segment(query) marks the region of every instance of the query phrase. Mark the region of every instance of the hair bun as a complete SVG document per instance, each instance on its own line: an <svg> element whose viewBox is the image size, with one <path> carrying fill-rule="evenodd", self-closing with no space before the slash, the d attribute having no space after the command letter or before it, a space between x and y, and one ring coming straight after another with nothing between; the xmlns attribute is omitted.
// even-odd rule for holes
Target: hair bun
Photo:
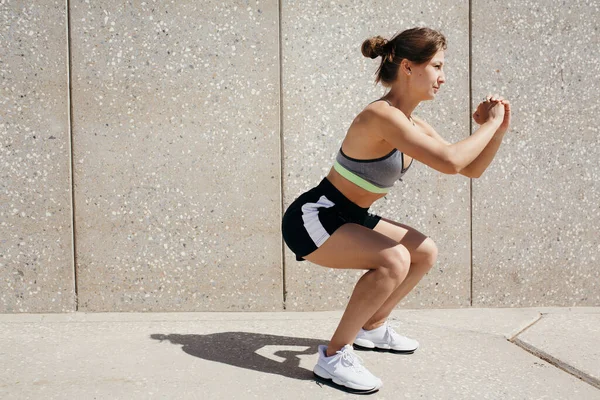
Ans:
<svg viewBox="0 0 600 400"><path fill-rule="evenodd" d="M376 36L368 39L363 42L361 49L362 54L366 57L373 59L379 56L383 56L386 52L385 48L388 42L388 40L380 36Z"/></svg>

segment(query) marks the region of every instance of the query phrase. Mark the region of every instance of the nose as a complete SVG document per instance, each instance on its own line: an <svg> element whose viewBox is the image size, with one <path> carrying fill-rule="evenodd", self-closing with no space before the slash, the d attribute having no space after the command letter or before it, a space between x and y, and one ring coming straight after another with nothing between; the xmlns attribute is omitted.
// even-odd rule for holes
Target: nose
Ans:
<svg viewBox="0 0 600 400"><path fill-rule="evenodd" d="M446 82L446 80L444 72L442 72L438 79L438 81L441 85L442 84Z"/></svg>

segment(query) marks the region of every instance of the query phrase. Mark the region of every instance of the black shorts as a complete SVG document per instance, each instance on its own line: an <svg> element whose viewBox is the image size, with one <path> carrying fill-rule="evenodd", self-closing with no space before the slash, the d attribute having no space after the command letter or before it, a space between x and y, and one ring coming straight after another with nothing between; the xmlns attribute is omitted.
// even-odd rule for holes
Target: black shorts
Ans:
<svg viewBox="0 0 600 400"><path fill-rule="evenodd" d="M356 223L371 229L375 227L382 217L368 212L369 208L363 208L354 203L347 198L325 177L317 186L302 194L287 208L282 220L282 232L285 243L295 254L298 261L304 261L303 257L311 253L323 244L336 229L346 223Z"/></svg>

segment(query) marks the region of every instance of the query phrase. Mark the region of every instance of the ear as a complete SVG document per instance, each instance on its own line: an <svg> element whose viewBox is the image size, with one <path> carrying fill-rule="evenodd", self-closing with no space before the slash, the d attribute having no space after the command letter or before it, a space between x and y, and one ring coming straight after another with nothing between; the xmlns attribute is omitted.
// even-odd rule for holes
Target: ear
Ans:
<svg viewBox="0 0 600 400"><path fill-rule="evenodd" d="M410 62L406 59L403 59L401 62L401 68L404 73L408 75L410 75L412 71L411 70L411 66Z"/></svg>

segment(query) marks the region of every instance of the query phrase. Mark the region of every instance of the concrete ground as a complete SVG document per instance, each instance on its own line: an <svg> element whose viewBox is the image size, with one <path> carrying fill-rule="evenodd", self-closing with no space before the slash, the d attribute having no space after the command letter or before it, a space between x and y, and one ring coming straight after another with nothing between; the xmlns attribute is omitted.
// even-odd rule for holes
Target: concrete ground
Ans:
<svg viewBox="0 0 600 400"><path fill-rule="evenodd" d="M400 334L417 339L421 346L414 354L404 355L357 350L367 368L383 380L384 385L379 392L368 395L353 395L315 381L312 375L318 345L326 343L336 326L342 312L272 313L82 313L60 314L0 314L0 399L338 399L364 397L375 399L600 399L600 308L521 308L517 309L452 309L395 311L391 318L400 325L396 329Z"/></svg>

